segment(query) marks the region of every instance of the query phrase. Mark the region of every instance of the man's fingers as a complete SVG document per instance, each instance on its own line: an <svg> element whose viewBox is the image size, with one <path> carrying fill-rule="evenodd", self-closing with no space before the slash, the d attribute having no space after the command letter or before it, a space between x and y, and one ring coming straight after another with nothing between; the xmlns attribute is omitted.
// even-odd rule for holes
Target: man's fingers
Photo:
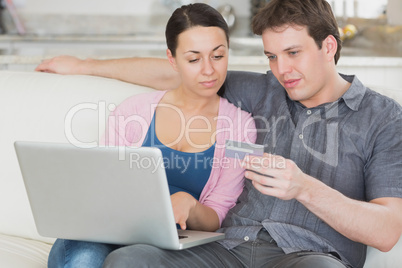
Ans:
<svg viewBox="0 0 402 268"><path fill-rule="evenodd" d="M48 59L46 59L42 61L35 69L35 71L44 72L50 72L49 67L50 60Z"/></svg>
<svg viewBox="0 0 402 268"><path fill-rule="evenodd" d="M252 180L252 181L262 185L262 186L273 187L275 184L275 175L274 177L275 170L271 170L273 171L269 173L271 174L260 174L254 171L248 170L245 173L245 177L248 179Z"/></svg>
<svg viewBox="0 0 402 268"><path fill-rule="evenodd" d="M243 162L243 166L245 169L252 170L258 173L265 174L264 170L273 169L285 169L286 167L286 159L280 156L267 154L263 154L265 155L261 157L253 156L247 156Z"/></svg>

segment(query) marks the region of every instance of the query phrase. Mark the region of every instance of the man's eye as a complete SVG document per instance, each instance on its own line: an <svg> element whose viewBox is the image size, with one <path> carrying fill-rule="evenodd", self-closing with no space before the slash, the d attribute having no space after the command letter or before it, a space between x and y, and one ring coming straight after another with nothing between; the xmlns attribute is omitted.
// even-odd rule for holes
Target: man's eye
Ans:
<svg viewBox="0 0 402 268"><path fill-rule="evenodd" d="M269 61L274 60L276 59L276 56L273 55L269 55L268 57L267 55L268 60L271 60Z"/></svg>
<svg viewBox="0 0 402 268"><path fill-rule="evenodd" d="M188 61L190 62L188 63L194 63L198 61L198 59L193 59Z"/></svg>
<svg viewBox="0 0 402 268"><path fill-rule="evenodd" d="M288 53L291 55L296 55L300 52L298 51L292 51Z"/></svg>

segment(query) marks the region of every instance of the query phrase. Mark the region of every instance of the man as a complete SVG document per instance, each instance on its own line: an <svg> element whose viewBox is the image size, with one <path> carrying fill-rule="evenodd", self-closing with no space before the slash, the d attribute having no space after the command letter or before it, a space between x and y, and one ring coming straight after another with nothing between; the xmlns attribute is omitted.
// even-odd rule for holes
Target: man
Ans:
<svg viewBox="0 0 402 268"><path fill-rule="evenodd" d="M105 263L105 267L124 267L148 265L184 266L188 264L201 267L364 267L366 244L387 252L397 243L402 231L402 160L402 139L398 133L402 133L402 108L397 103L368 89L356 77L337 74L335 67L341 47L337 24L329 5L325 0L272 0L253 18L253 31L262 37L265 55L269 58L271 71L266 74L230 72L224 86L226 98L253 114L258 130L257 143L265 145L264 157L249 157L243 164L247 168L245 188L235 207L229 211L221 230L227 235L225 240L183 251L171 252L144 245L135 245L120 249L110 254ZM130 81L157 88L176 85L179 78L165 71L162 60L126 59L114 62L87 61L83 62L70 58L66 59L79 63L79 68L90 66L99 74L124 80L134 73ZM57 63L57 59L43 64L36 69L49 72L48 65ZM132 67L121 72L127 65ZM143 71L136 72L133 68Z"/></svg>

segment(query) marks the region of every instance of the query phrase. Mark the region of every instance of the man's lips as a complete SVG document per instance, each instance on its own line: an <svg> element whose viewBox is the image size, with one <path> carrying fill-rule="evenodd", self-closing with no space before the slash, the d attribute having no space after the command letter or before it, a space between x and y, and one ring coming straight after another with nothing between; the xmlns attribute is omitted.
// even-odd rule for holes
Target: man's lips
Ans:
<svg viewBox="0 0 402 268"><path fill-rule="evenodd" d="M297 86L301 80L300 78L298 79L289 79L284 81L284 84L286 88L291 88Z"/></svg>

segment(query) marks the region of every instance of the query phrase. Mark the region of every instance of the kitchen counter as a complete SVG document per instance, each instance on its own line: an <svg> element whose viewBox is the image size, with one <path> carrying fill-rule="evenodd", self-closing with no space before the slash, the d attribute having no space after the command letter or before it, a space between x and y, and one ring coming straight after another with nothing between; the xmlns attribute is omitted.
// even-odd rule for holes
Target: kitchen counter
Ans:
<svg viewBox="0 0 402 268"><path fill-rule="evenodd" d="M130 57L165 57L166 53L166 46L164 36L153 33L146 34L114 34L102 35L98 34L92 35L77 34L59 35L42 35L28 34L23 36L14 34L6 35L0 35L0 58L2 63L27 62L36 62L39 60L63 54L72 55L82 58L91 57L104 59L107 58ZM353 40L353 46L349 45L345 42L341 51L341 60L340 65L361 65L400 66L402 59L402 46L396 46L392 49L382 49L378 44L378 49L369 46L361 39L357 40ZM268 61L263 54L263 48L261 38L256 36L241 36L237 33L232 35L230 43L230 60L232 63L239 64L268 65Z"/></svg>
<svg viewBox="0 0 402 268"><path fill-rule="evenodd" d="M104 55L107 56L138 56L137 51L145 52L150 51L143 56L165 56L166 46L164 36L153 34L136 34L126 35L122 34L108 35L38 35L28 34L23 36L19 35L0 35L0 54L5 55L31 55L36 54L45 57L49 57L61 54L69 54L83 57ZM353 40L349 40L344 43L341 52L341 56L366 57L402 57L402 41L396 40L391 43L392 45L368 42L365 37L360 37ZM260 37L254 36L241 37L233 35L230 42L231 55L238 56L263 56L263 45Z"/></svg>

